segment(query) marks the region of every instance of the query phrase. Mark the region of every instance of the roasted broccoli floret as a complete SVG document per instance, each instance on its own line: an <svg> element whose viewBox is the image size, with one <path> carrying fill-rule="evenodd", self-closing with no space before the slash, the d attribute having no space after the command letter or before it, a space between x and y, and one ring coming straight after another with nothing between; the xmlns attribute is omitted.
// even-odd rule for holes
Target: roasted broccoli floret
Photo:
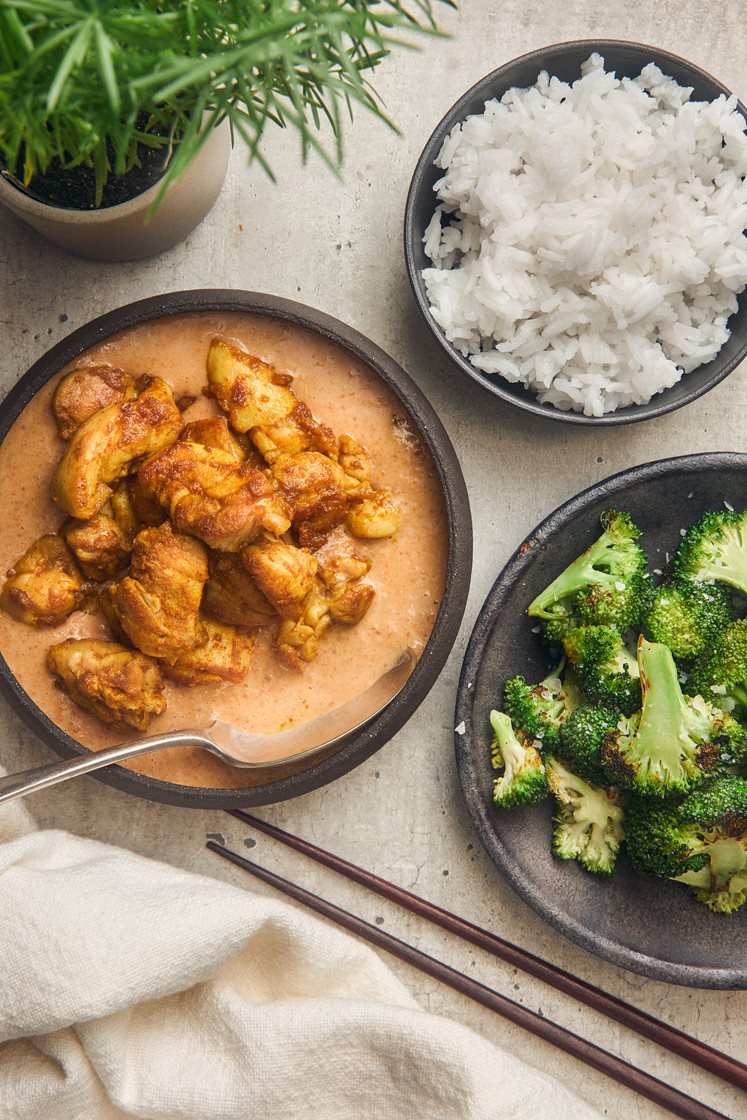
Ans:
<svg viewBox="0 0 747 1120"><path fill-rule="evenodd" d="M558 753L581 778L602 785L608 785L610 780L603 766L601 752L606 735L615 730L618 718L618 712L604 707L584 704L575 709L561 727L557 749Z"/></svg>
<svg viewBox="0 0 747 1120"><path fill-rule="evenodd" d="M601 516L603 532L595 542L563 571L529 606L528 614L539 619L546 640L558 644L571 628L580 625L610 625L621 632L638 623L645 613L652 593L651 577L646 570L646 557L637 542L641 534L629 514L610 509Z"/></svg>
<svg viewBox="0 0 747 1120"><path fill-rule="evenodd" d="M564 648L567 656L577 673L586 698L592 702L615 710L628 716L641 707L641 689L637 659L627 648L616 629L606 626L588 626L571 629L564 639Z"/></svg>
<svg viewBox="0 0 747 1120"><path fill-rule="evenodd" d="M648 636L654 641L667 645L677 660L687 664L693 661L729 623L732 617L729 596L725 586L709 582L699 583L681 579L676 579L657 588L643 625Z"/></svg>
<svg viewBox="0 0 747 1120"><path fill-rule="evenodd" d="M734 511L725 509L708 512L685 532L674 556L673 569L676 576L696 582L717 582L729 585L747 595L747 511Z"/></svg>
<svg viewBox="0 0 747 1120"><path fill-rule="evenodd" d="M678 671L670 650L661 643L650 643L641 637L637 648L643 700L641 712L628 718L620 717L617 728L606 736L602 748L603 763L616 783L644 794L663 797L687 793L702 783L707 776L739 760L747 748L747 732L728 714L700 696L683 696L678 677Z"/></svg>
<svg viewBox="0 0 747 1120"><path fill-rule="evenodd" d="M509 716L496 710L490 712L490 721L494 732L491 750L493 768L504 771L494 782L493 799L495 804L507 809L540 801L549 792L542 758L535 742L521 731L515 731Z"/></svg>
<svg viewBox="0 0 747 1120"><path fill-rule="evenodd" d="M515 676L504 683L504 707L514 726L531 738L539 740L543 748L553 749L557 742L560 727L580 700L575 687L569 680L562 681L557 672L553 672L537 685L529 685L523 676Z"/></svg>
<svg viewBox="0 0 747 1120"><path fill-rule="evenodd" d="M695 898L717 913L735 913L747 900L747 780L730 775L718 777L690 795L681 804L652 802L640 799L630 808L626 821L626 838L632 862L638 870L684 883L691 887Z"/></svg>
<svg viewBox="0 0 747 1120"><path fill-rule="evenodd" d="M700 694L713 702L726 706L725 696L743 709L747 709L747 618L738 620L726 627L703 653L694 666L687 681L687 689L690 694Z"/></svg>
<svg viewBox="0 0 747 1120"><path fill-rule="evenodd" d="M553 822L552 854L561 859L575 859L587 870L596 874L611 875L623 837L623 811L617 790L597 785L584 780L570 769L565 763L552 756L546 756L545 764L548 784L556 800L557 807Z"/></svg>

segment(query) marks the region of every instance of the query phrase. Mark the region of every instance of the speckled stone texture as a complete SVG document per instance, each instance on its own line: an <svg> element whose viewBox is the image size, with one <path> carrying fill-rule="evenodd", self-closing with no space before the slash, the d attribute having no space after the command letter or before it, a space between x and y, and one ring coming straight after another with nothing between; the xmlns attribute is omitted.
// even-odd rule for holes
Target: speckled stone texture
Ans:
<svg viewBox="0 0 747 1120"><path fill-rule="evenodd" d="M8 215L0 215L0 317L4 334L0 367L6 389L51 344L92 317L139 297L193 287L234 287L275 293L313 305L362 331L404 366L429 397L457 447L470 492L475 530L475 563L470 597L460 637L436 686L409 724L375 756L331 786L263 811L268 818L435 900L722 1049L745 1058L747 991L709 991L669 985L617 968L579 948L547 924L521 900L483 851L461 799L453 753L454 701L463 652L480 606L504 563L534 526L572 494L617 471L661 457L701 451L744 450L745 383L743 366L698 402L656 420L600 431L549 423L492 398L453 370L419 317L407 283L402 250L402 217L409 180L420 150L437 122L465 89L510 58L554 41L594 36L647 41L688 58L747 98L747 36L741 0L638 0L602 5L589 0L466 0L459 13L443 8L442 21L452 38L429 41L421 53L402 52L382 65L376 83L403 136L359 115L346 132L346 167L339 182L315 160L301 167L292 135L268 132L265 150L279 177L276 186L234 151L226 188L207 219L184 244L151 261L111 265L75 259L51 247ZM738 1092L477 952L257 836L253 856L532 1007L735 1118L747 1113ZM206 832L221 832L240 850L251 831L223 813L181 809L143 802L87 778L28 800L41 825L73 830L262 891L204 849ZM425 1006L465 1023L581 1092L601 1113L627 1120L662 1120L667 1114L401 964L393 966ZM37 765L52 756L3 705L0 760L10 770ZM537 1120L558 1120L552 1099Z"/></svg>

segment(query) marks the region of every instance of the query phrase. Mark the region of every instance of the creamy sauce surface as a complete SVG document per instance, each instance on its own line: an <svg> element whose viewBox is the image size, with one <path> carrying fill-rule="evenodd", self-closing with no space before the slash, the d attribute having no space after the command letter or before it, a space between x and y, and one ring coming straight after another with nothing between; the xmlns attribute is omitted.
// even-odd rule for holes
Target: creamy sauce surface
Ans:
<svg viewBox="0 0 747 1120"><path fill-rule="evenodd" d="M355 541L356 550L373 560L367 580L375 585L376 597L362 621L353 627L334 625L321 640L319 656L300 673L283 668L272 649L272 633L259 633L249 674L241 684L222 683L186 688L167 683L167 711L151 723L149 733L205 726L217 717L245 731L276 731L327 712L363 692L391 667L408 644L420 655L433 627L444 591L447 546L445 517L439 482L429 453L406 424L403 406L376 376L341 347L312 333L264 316L228 313L172 316L126 330L93 347L67 367L107 362L135 375L156 374L172 384L176 398L193 395L198 400L184 412L185 421L219 413L215 403L201 394L207 383L205 364L210 341L216 334L235 339L282 372L292 374L294 392L338 436L348 432L365 446L373 459L373 484L390 488L401 511L401 528L392 540ZM0 571L4 574L39 535L57 531L64 518L51 501L49 482L66 444L58 437L50 401L60 377L54 376L24 410L0 447L0 476L4 481L0 505ZM95 750L136 736L107 727L75 705L56 685L45 665L49 646L68 637L111 637L102 616L77 612L57 628L30 628L0 611L0 650L23 688L46 715L77 741ZM128 767L162 780L190 786L230 788L267 782L269 771L236 770L198 748L177 748L132 760Z"/></svg>

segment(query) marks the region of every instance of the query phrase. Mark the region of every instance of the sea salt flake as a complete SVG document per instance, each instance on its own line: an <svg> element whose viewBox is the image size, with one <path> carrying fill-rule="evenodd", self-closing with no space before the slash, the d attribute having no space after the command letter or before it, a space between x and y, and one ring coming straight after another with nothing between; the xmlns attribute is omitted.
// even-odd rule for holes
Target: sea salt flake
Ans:
<svg viewBox="0 0 747 1120"><path fill-rule="evenodd" d="M531 628L531 632L535 634L537 634L541 633L541 626L537 625L537 626Z"/></svg>
<svg viewBox="0 0 747 1120"><path fill-rule="evenodd" d="M723 504L726 509L731 512L734 512L734 507L725 499L724 498Z"/></svg>
<svg viewBox="0 0 747 1120"><path fill-rule="evenodd" d="M464 735L466 730L466 725L464 721L461 721L455 728L455 733L460 735Z"/></svg>

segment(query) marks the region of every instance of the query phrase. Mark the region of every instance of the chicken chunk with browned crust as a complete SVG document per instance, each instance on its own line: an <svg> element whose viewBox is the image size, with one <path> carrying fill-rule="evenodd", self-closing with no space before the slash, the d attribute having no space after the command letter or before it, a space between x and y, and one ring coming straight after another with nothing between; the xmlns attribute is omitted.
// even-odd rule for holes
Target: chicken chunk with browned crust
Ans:
<svg viewBox="0 0 747 1120"><path fill-rule="evenodd" d="M239 464L250 460L254 466L262 466L262 461L252 444L246 436L232 431L224 416L213 416L190 422L183 428L179 438L182 441L201 444L205 447L225 452L233 457Z"/></svg>
<svg viewBox="0 0 747 1120"><path fill-rule="evenodd" d="M182 422L170 386L160 378L152 378L134 401L111 405L93 414L75 432L58 466L53 479L53 499L63 511L78 519L90 519L111 497L113 483L125 476L139 460L168 446L178 437Z"/></svg>
<svg viewBox="0 0 747 1120"><path fill-rule="evenodd" d="M51 647L46 658L49 669L58 679L75 703L108 724L119 725L124 724L141 731L147 730L152 717L162 714L166 706L164 691L165 684L158 664L151 658L111 641L88 639L69 639Z"/></svg>
<svg viewBox="0 0 747 1120"><path fill-rule="evenodd" d="M150 457L140 468L138 478L145 493L156 498L167 509L175 528L200 538L217 551L235 552L266 529L279 535L291 526L285 504L277 489L265 473L248 463L240 463L229 453L187 440L179 440L161 453Z"/></svg>
<svg viewBox="0 0 747 1120"><path fill-rule="evenodd" d="M280 539L265 536L262 540L247 546L241 552L241 560L256 584L282 618L299 620L302 616L305 603L314 588L317 569L317 560L309 551Z"/></svg>
<svg viewBox="0 0 747 1120"><path fill-rule="evenodd" d="M382 489L373 491L370 495L352 503L346 517L346 524L351 534L356 537L366 539L378 539L391 537L398 531L400 520L400 512L389 490Z"/></svg>
<svg viewBox="0 0 747 1120"><path fill-rule="evenodd" d="M254 636L204 617L200 623L200 643L192 649L182 654L172 663L163 667L164 675L179 684L189 686L225 681L238 684L245 677L250 667L254 643Z"/></svg>
<svg viewBox="0 0 747 1120"><path fill-rule="evenodd" d="M63 525L60 532L73 553L85 576L94 581L102 581L112 577L126 567L133 544L133 536L123 528L105 508L88 521L69 519Z"/></svg>
<svg viewBox="0 0 747 1120"><path fill-rule="evenodd" d="M224 553L211 552L209 558L209 577L204 589L202 603L203 614L216 621L229 625L249 629L265 626L277 619L277 612L261 591L237 555Z"/></svg>
<svg viewBox="0 0 747 1120"><path fill-rule="evenodd" d="M111 405L123 404L134 399L136 395L135 378L118 368L105 365L80 366L70 371L61 379L54 393L52 405L61 438L68 440L86 420L95 413Z"/></svg>
<svg viewBox="0 0 747 1120"><path fill-rule="evenodd" d="M336 540L317 554L318 571L311 591L304 603L300 614L294 619L283 619L277 636L276 647L280 658L288 667L298 670L317 656L321 639L333 623L353 625L360 621L370 606L375 594L374 586L363 581L371 566L369 560L358 555L343 540Z"/></svg>
<svg viewBox="0 0 747 1120"><path fill-rule="evenodd" d="M317 580L310 594L305 601L301 615L297 620L286 619L282 621L276 639L276 649L282 662L291 669L300 670L308 663L315 659L318 654L320 640L332 624L332 619L323 585Z"/></svg>
<svg viewBox="0 0 747 1120"><path fill-rule="evenodd" d="M293 454L312 449L337 458L337 447L334 435L330 429L316 420L307 406L299 401L291 387L292 377L280 372L242 348L224 339L218 338L212 340L208 355L207 366L210 389L222 409L228 414L231 425L239 432L248 433L268 463L272 463L279 453Z"/></svg>
<svg viewBox="0 0 747 1120"><path fill-rule="evenodd" d="M134 543L130 574L110 590L108 606L122 630L136 647L148 655L172 662L182 653L194 648L200 642L199 611L203 588L208 576L207 550L201 542L174 531L168 521L160 526L140 531Z"/></svg>
<svg viewBox="0 0 747 1120"><path fill-rule="evenodd" d="M296 455L284 455L278 458L272 468L272 475L287 504L300 545L314 549L322 545L331 531L346 519L352 496L356 494L359 484L342 470L338 463L317 452L304 452Z"/></svg>
<svg viewBox="0 0 747 1120"><path fill-rule="evenodd" d="M8 572L0 597L0 607L17 620L35 626L56 626L82 605L85 597L84 580L72 554L65 541L55 534L46 534L33 543Z"/></svg>
<svg viewBox="0 0 747 1120"><path fill-rule="evenodd" d="M363 582L363 578L371 569L371 559L362 557L346 545L337 545L319 555L319 574L326 591L326 597L330 614L334 622L347 625L355 625L362 619L371 604L375 595L375 590L372 584Z"/></svg>
<svg viewBox="0 0 747 1120"><path fill-rule="evenodd" d="M119 483L113 492L110 501L114 518L124 533L133 539L143 528L160 525L167 519L167 513L157 500L151 496L145 494L136 474L130 475Z"/></svg>

